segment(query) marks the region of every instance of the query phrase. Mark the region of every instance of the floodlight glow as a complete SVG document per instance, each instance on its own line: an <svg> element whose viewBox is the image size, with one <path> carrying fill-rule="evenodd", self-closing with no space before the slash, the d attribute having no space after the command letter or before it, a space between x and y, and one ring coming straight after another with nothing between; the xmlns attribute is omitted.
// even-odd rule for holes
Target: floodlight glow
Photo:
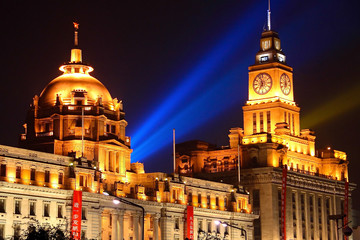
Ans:
<svg viewBox="0 0 360 240"><path fill-rule="evenodd" d="M115 204L119 204L121 202L117 199L114 199L113 202Z"/></svg>
<svg viewBox="0 0 360 240"><path fill-rule="evenodd" d="M148 156L158 151L165 146L171 143L171 138L167 137L168 133L168 129L177 128L177 137L182 136L201 124L207 121L227 108L233 103L235 98L233 97L225 104L221 101L217 102L215 106L209 106L208 102L215 98L226 89L232 93L225 93L220 96L228 96L233 93L238 94L234 92L234 84L238 84L241 79L238 78L240 74L247 66L241 66L237 65L235 70L238 74L230 77L229 73L224 78L219 72L224 71L224 66L237 50L240 49L244 52L248 50L245 44L249 32L257 26L261 20L254 21L253 17L255 13L261 11L262 7L257 6L252 6L241 18L234 26L203 59L183 79L180 83L162 102L163 102L157 109L153 110L151 115L147 114L144 118L144 123L141 127L136 127L137 131L132 136L132 147L134 150L132 157L132 161L142 161ZM193 94L206 86L206 82L215 81L215 84L211 83L209 88L204 90L202 94ZM184 103L195 96L199 96L194 101L186 105ZM241 60L249 60L250 54L241 56ZM193 116L191 122L188 121L188 116ZM220 75L215 79L216 74ZM179 111L174 111L174 109L179 109ZM158 129L157 130L157 126L162 126Z"/></svg>

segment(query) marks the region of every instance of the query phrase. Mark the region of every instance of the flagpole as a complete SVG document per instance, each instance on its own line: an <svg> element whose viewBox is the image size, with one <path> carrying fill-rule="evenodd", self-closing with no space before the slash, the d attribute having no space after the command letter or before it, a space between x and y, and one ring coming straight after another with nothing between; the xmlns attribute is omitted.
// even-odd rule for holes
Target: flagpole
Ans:
<svg viewBox="0 0 360 240"><path fill-rule="evenodd" d="M82 107L82 157L84 157L84 107Z"/></svg>
<svg viewBox="0 0 360 240"><path fill-rule="evenodd" d="M240 158L240 146L238 143L238 183L240 186L240 169L241 165Z"/></svg>
<svg viewBox="0 0 360 240"><path fill-rule="evenodd" d="M175 161L176 158L175 153L175 128L173 128L173 169L174 173L176 172L176 168Z"/></svg>

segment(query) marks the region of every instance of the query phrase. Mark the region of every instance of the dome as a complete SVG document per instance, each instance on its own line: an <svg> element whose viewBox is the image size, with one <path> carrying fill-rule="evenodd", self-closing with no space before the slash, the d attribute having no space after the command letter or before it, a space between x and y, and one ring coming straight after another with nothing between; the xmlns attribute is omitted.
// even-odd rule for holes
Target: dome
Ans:
<svg viewBox="0 0 360 240"><path fill-rule="evenodd" d="M56 101L56 97L59 96L64 105L75 104L72 100L75 92L85 92L87 100L87 105L92 105L97 102L99 97L101 97L103 102L104 106L111 106L113 101L111 95L107 89L100 81L93 77L88 74L82 73L66 73L56 78L49 83L45 88L40 95L39 100L39 107L51 107L55 105Z"/></svg>

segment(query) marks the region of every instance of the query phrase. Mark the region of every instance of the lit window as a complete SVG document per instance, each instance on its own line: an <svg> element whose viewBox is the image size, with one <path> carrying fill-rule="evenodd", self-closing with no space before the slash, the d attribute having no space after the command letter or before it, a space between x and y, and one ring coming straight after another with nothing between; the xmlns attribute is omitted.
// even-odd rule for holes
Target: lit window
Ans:
<svg viewBox="0 0 360 240"><path fill-rule="evenodd" d="M264 62L268 61L268 57L266 54L265 56L261 56L260 58L260 62Z"/></svg>

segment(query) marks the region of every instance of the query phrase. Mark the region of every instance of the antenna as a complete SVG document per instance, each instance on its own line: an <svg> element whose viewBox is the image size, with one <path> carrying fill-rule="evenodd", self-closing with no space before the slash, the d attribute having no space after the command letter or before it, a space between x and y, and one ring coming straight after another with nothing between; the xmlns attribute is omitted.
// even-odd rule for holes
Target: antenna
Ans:
<svg viewBox="0 0 360 240"><path fill-rule="evenodd" d="M268 31L272 30L271 29L271 19L270 14L271 16L270 5L270 0L268 0L268 4L267 17L267 23Z"/></svg>

